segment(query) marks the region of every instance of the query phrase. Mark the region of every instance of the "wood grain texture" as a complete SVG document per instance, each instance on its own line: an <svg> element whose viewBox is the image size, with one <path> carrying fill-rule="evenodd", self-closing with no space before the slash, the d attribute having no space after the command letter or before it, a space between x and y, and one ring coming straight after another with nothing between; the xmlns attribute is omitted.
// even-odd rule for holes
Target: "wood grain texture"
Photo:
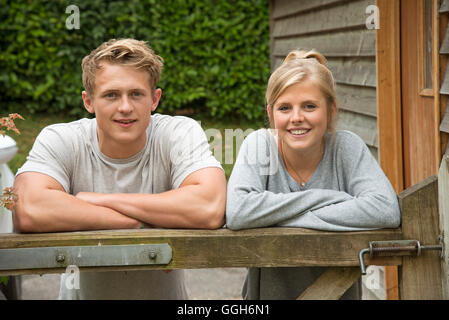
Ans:
<svg viewBox="0 0 449 320"><path fill-rule="evenodd" d="M296 299L299 300L339 300L349 288L360 278L361 274L360 268L352 267L342 268L334 267L327 270L310 286Z"/></svg>
<svg viewBox="0 0 449 320"><path fill-rule="evenodd" d="M439 227L438 188L438 180L437 176L430 176L419 183L399 194L399 202L402 214L402 229L404 239L415 239L420 241L421 245L431 245L438 244ZM415 257L404 256L400 276L400 291L401 299L406 300L414 299L421 300L442 299L441 269L439 251L423 251L421 256Z"/></svg>
<svg viewBox="0 0 449 320"><path fill-rule="evenodd" d="M302 14L287 17L283 19L277 19L275 22L273 32L274 37L283 37L316 33L320 33L328 31L332 31L357 28L365 29L367 16L365 11L368 6L373 4L373 0L361 0L357 1L345 2L338 6L331 7L326 10L312 11Z"/></svg>
<svg viewBox="0 0 449 320"><path fill-rule="evenodd" d="M380 29L378 29L376 34L377 50L376 58L377 76L377 117L379 148L379 162L383 170L389 179L396 193L401 192L404 187L403 183L402 130L401 80L400 64L400 31L399 33L400 12L399 1L379 0L376 3L379 8L380 14Z"/></svg>
<svg viewBox="0 0 449 320"><path fill-rule="evenodd" d="M333 31L324 33L307 36L300 36L287 38L273 39L272 54L278 57L285 57L291 50L298 49L315 49L327 57L375 57L376 49L376 33L372 30L363 29L359 30L350 30L342 32L337 32Z"/></svg>
<svg viewBox="0 0 449 320"><path fill-rule="evenodd" d="M438 191L440 227L440 233L443 237L445 251L444 252L444 256L441 262L441 268L442 291L443 299L449 300L449 195L449 154L444 154L439 171L438 180Z"/></svg>
<svg viewBox="0 0 449 320"><path fill-rule="evenodd" d="M135 244L168 243L173 249L173 258L170 264L165 266L125 267L105 268L109 270L175 269L230 267L264 267L297 266L359 266L358 254L361 249L367 248L370 241L400 239L402 235L400 229L389 229L364 232L326 232L295 228L264 228L251 230L233 231L227 229L213 230L183 230L161 229L121 230L34 234L18 234L0 235L0 248L20 248L66 246ZM394 259L377 259L371 261L366 257L366 264L397 265L401 263L400 258ZM11 270L0 274L19 274L56 272L53 270L31 270L27 271Z"/></svg>

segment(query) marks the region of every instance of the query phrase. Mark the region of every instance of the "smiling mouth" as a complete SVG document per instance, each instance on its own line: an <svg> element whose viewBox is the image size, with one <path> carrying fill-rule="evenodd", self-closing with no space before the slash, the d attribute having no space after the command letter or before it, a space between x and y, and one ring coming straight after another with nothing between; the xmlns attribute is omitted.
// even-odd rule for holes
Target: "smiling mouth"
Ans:
<svg viewBox="0 0 449 320"><path fill-rule="evenodd" d="M297 130L288 130L291 134L296 135L303 135L309 132L311 130L309 129L301 129Z"/></svg>
<svg viewBox="0 0 449 320"><path fill-rule="evenodd" d="M120 127L124 128L128 128L132 126L133 126L133 124L138 120L114 120L114 122L118 124Z"/></svg>

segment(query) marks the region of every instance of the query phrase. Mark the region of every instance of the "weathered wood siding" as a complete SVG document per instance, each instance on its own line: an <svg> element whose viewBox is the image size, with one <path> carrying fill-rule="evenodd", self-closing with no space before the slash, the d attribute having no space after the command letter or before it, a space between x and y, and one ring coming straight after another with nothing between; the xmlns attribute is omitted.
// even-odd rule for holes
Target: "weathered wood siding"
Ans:
<svg viewBox="0 0 449 320"><path fill-rule="evenodd" d="M449 101L447 98L449 97L449 63L446 68L442 73L442 83L440 87L440 94L447 97L444 100L442 96L441 102L445 104L445 101ZM444 37L440 47L440 54L444 57L449 57L449 23L444 31ZM441 5L439 9L440 19L448 19L449 15L449 0L442 0ZM449 133L449 109L446 105L446 113L442 116L442 120L440 126L440 131L444 132Z"/></svg>
<svg viewBox="0 0 449 320"><path fill-rule="evenodd" d="M343 129L352 131L359 135L366 143L376 158L378 145L376 111L376 31L367 29L366 24L367 17L366 8L370 5L375 4L375 0L355 0L351 1L333 0L271 0L271 66L273 70L280 65L289 51L296 49L315 49L322 53L328 60L328 65L334 76L336 83L339 112L337 123L337 129Z"/></svg>

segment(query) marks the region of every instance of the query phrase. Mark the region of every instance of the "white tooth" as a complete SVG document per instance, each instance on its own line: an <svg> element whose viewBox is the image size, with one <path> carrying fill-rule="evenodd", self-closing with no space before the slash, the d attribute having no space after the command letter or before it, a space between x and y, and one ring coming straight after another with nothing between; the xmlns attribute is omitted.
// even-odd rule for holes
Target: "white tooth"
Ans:
<svg viewBox="0 0 449 320"><path fill-rule="evenodd" d="M303 134L307 132L307 130L292 130L291 132L294 134L299 134L297 135Z"/></svg>

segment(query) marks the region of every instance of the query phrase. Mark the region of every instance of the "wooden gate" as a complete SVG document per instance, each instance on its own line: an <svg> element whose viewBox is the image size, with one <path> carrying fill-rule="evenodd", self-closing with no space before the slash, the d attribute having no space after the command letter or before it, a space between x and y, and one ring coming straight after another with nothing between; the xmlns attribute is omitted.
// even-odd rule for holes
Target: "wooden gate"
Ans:
<svg viewBox="0 0 449 320"><path fill-rule="evenodd" d="M20 251L27 248L28 259L36 260L42 248L69 247L81 249L90 246L99 246L105 249L115 246L169 244L173 256L168 264L129 265L121 264L80 267L81 272L86 271L207 268L226 267L270 267L293 266L324 266L331 267L298 298L300 299L338 299L361 275L359 260L358 256L361 250L369 247L370 241L417 240L423 245L438 243L438 237L448 233L449 204L447 195L449 194L449 156L445 156L440 171L440 178L432 176L399 194L399 201L402 214L402 227L397 229L386 229L363 232L327 232L296 228L266 228L236 231L226 229L214 230L184 230L162 229L117 230L35 234L0 234L0 267L5 264L3 249ZM365 265L399 266L400 299L448 299L447 248L447 238L445 236L446 246L444 259L440 259L440 251L424 251L421 255L414 257L406 256L366 258ZM33 268L24 269L18 260L16 265L0 271L0 275L40 274L65 272L68 261L54 255L58 267L50 266L46 263L34 264ZM439 226L439 220L444 222Z"/></svg>

